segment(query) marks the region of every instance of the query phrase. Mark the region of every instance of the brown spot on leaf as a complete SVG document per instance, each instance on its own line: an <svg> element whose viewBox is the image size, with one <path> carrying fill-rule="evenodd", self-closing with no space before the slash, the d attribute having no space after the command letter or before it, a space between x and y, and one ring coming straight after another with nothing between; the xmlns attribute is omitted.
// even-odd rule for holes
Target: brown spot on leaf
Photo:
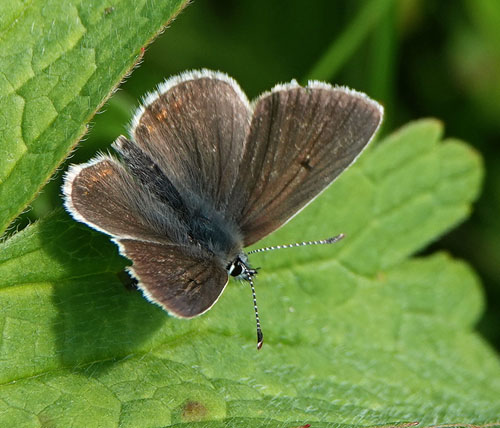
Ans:
<svg viewBox="0 0 500 428"><path fill-rule="evenodd" d="M182 418L183 421L199 421L204 420L208 412L207 408L201 403L197 401L188 401L183 405Z"/></svg>

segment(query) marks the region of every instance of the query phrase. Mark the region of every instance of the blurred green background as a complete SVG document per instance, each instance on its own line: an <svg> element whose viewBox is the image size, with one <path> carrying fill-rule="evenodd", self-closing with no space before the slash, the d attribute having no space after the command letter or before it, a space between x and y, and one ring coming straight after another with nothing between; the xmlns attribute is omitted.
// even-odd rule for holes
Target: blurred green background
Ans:
<svg viewBox="0 0 500 428"><path fill-rule="evenodd" d="M204 67L224 71L237 80L251 99L279 82L295 79L302 83L312 78L352 87L380 101L386 107L386 116L381 135L386 135L408 121L431 116L442 120L446 127L446 135L467 141L483 154L486 170L484 190L470 219L425 250L424 254L442 249L467 260L474 266L484 283L488 307L478 328L496 348L500 349L500 157L500 0L317 0L312 2L255 0L195 0L146 51L141 65L137 67L92 122L90 130L69 161L75 163L87 160L99 150L105 150L118 135L126 132L128 121L141 96L167 77L187 69ZM17 229L61 205L60 187L64 165L17 223Z"/></svg>

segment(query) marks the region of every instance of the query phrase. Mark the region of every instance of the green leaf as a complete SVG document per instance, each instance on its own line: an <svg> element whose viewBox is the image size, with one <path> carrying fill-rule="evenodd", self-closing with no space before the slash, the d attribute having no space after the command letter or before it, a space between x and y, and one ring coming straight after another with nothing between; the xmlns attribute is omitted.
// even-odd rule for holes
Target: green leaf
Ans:
<svg viewBox="0 0 500 428"><path fill-rule="evenodd" d="M292 427L311 423L313 427L395 425L417 421L424 425L452 423L476 425L499 422L500 364L497 354L472 330L483 310L483 297L478 279L466 264L442 253L424 257L408 258L468 215L481 183L481 163L477 154L461 141L441 140L442 128L438 121L426 120L409 125L371 149L328 190L283 228L261 242L259 246L321 238L345 231L347 238L333 246L301 248L251 255L252 264L262 267L256 283L265 340L264 348L257 353L251 294L247 284L231 283L217 304L206 314L194 320L175 320L119 281L117 274L126 264L107 237L76 223L60 211L13 236L0 247L1 308L0 385L0 426L102 427L106 426L139 427L190 426L217 427Z"/></svg>
<svg viewBox="0 0 500 428"><path fill-rule="evenodd" d="M126 74L141 59L141 50L185 4L187 0L152 0L86 1L34 0L30 2L20 1L6 1L0 3L0 140L0 234L34 197L85 132L87 123Z"/></svg>

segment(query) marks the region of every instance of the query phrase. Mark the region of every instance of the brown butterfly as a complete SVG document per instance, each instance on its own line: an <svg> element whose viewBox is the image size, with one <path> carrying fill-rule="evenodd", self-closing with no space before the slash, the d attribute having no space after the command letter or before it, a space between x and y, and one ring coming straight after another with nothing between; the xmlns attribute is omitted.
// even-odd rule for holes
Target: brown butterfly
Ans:
<svg viewBox="0 0 500 428"><path fill-rule="evenodd" d="M313 81L303 88L295 82L276 86L250 103L236 82L225 74L204 70L187 72L167 80L145 99L133 118L129 138L120 136L113 145L121 159L102 154L85 164L71 166L65 178L64 189L66 208L75 219L112 236L123 254L133 262L130 272L147 298L178 318L192 318L205 312L213 306L223 291L230 275L249 281L252 288L257 321L258 347L262 346L262 334L256 306L253 279L256 273L243 250L285 224L339 176L358 156L370 141L380 125L383 115L383 108L365 95L346 88ZM316 243L332 243L340 236Z"/></svg>

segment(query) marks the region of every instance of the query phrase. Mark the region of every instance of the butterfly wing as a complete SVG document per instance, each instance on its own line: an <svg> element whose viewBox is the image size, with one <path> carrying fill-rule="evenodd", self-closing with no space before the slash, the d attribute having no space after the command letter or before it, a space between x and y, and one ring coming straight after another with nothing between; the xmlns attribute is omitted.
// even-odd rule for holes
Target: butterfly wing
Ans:
<svg viewBox="0 0 500 428"><path fill-rule="evenodd" d="M237 182L231 196L234 206L240 209L233 214L243 234L245 246L251 245L278 228L291 218L323 190L345 169L353 162L372 138L381 123L383 112L382 107L364 95L344 88L336 88L320 83L312 82L305 89L295 83L280 85L257 99Z"/></svg>
<svg viewBox="0 0 500 428"><path fill-rule="evenodd" d="M110 157L100 156L85 164L71 166L65 177L65 182L63 187L66 208L76 220L80 221L100 231L115 237L128 238L157 241L162 240L141 214L142 207L155 203L137 185L120 163Z"/></svg>
<svg viewBox="0 0 500 428"><path fill-rule="evenodd" d="M148 300L158 304L172 315L182 318L192 318L205 312L213 306L223 291L228 281L228 275L226 271L214 257L201 249L168 244L150 243L134 240L120 239L118 241L122 254L133 261L133 266L129 269L133 275L139 282L139 286Z"/></svg>
<svg viewBox="0 0 500 428"><path fill-rule="evenodd" d="M189 247L177 244L183 239L159 233L147 217L150 210L170 210L168 204L163 203L156 207L157 197L147 199L150 193L142 190L121 164L109 157L100 157L86 164L72 167L66 177L64 192L66 196L66 207L75 218L98 230L113 236L120 247L122 254L132 260L133 265L130 269L148 299L158 304L175 316L189 318L202 314L214 304L227 284L228 276L225 269L213 254L196 246ZM183 233L181 224L173 233Z"/></svg>
<svg viewBox="0 0 500 428"><path fill-rule="evenodd" d="M136 145L152 159L180 192L187 196L190 191L198 197L202 198L220 212L225 212L230 202L230 195L236 179L243 152L243 147L250 123L251 111L248 100L235 81L224 74L205 70L201 71L185 73L170 79L159 86L157 92L150 94L136 114L132 122L131 135Z"/></svg>

